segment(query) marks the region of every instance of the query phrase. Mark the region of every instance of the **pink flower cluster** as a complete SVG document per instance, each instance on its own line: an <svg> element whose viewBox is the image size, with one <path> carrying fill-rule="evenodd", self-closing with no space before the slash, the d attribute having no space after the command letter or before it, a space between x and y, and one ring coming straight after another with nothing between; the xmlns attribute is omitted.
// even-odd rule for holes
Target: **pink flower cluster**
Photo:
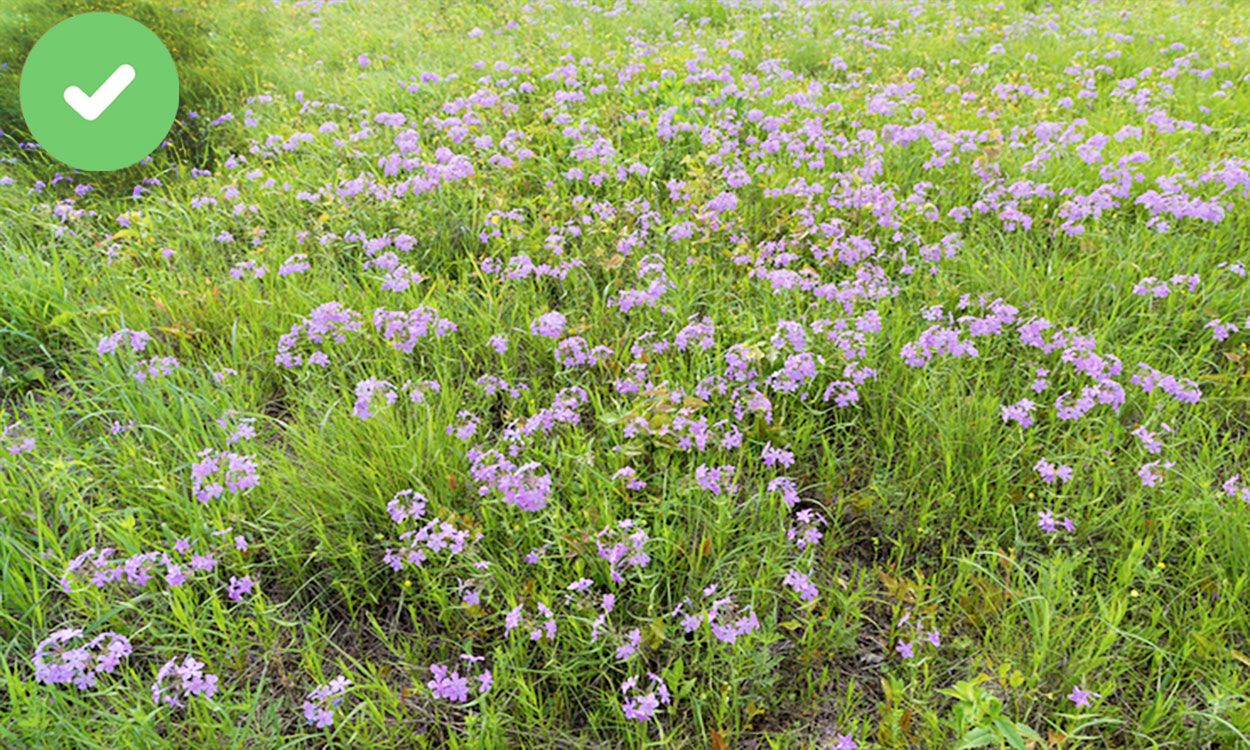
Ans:
<svg viewBox="0 0 1250 750"><path fill-rule="evenodd" d="M152 700L159 705L163 703L175 707L184 707L184 700L194 696L210 698L216 694L219 680L217 674L207 674L203 671L205 664L188 655L180 665L176 659L170 660L161 667L151 687Z"/></svg>
<svg viewBox="0 0 1250 750"><path fill-rule="evenodd" d="M650 690L644 692L638 685L639 679L636 675L626 679L621 686L621 693L627 697L622 705L623 712L626 719L641 721L646 721L652 718L659 707L671 703L671 697L667 685L661 677L651 672L647 672Z"/></svg>
<svg viewBox="0 0 1250 750"><path fill-rule="evenodd" d="M97 685L99 675L113 672L124 658L132 654L131 642L124 636L111 632L101 633L71 649L68 645L84 636L81 628L65 628L53 632L36 646L32 661L36 681L43 684L72 684L82 691Z"/></svg>
<svg viewBox="0 0 1250 750"><path fill-rule="evenodd" d="M193 495L202 503L207 503L228 491L237 495L244 493L259 485L258 467L252 455L245 456L226 451L216 451L210 448L198 453L199 460L192 465L192 473Z"/></svg>
<svg viewBox="0 0 1250 750"><path fill-rule="evenodd" d="M328 683L316 686L307 696L302 705L303 714L308 723L319 729L331 726L334 722L334 711L342 705L352 681L348 677L340 675Z"/></svg>
<svg viewBox="0 0 1250 750"><path fill-rule="evenodd" d="M468 668L483 661L485 657L474 656L466 653L461 655L461 659L466 662L465 674L461 676L460 669L453 670L442 664L432 664L429 668L433 678L426 683L432 693L433 697L459 703L467 702L471 698L470 679L477 682L476 693L481 696L489 692L493 684L493 676L489 669L483 669L475 675L471 675Z"/></svg>

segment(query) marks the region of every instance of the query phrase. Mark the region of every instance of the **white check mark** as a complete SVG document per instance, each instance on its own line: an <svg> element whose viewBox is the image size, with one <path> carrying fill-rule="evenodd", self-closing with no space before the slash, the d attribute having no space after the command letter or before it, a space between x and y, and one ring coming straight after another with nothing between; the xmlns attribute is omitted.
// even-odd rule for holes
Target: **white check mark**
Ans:
<svg viewBox="0 0 1250 750"><path fill-rule="evenodd" d="M122 63L96 91L93 95L89 96L76 86L70 86L64 92L64 98L67 104L88 121L93 121L99 117L133 81L135 77L135 70L131 65Z"/></svg>

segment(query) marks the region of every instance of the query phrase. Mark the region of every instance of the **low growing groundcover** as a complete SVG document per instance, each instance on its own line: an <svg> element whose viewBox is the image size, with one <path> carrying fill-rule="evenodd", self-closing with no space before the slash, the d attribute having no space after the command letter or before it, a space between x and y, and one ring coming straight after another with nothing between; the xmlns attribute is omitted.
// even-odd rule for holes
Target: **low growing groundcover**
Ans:
<svg viewBox="0 0 1250 750"><path fill-rule="evenodd" d="M62 3L64 14L103 9L131 15L182 44L183 98L170 140L144 163L111 174L76 172L42 153L7 107L0 165L0 746L20 748L1249 748L1250 741L1250 13L1243 4L930 0L439 0L163 2ZM30 40L61 18L32 3L0 22L0 40ZM0 71L1 100L15 102L19 51Z"/></svg>

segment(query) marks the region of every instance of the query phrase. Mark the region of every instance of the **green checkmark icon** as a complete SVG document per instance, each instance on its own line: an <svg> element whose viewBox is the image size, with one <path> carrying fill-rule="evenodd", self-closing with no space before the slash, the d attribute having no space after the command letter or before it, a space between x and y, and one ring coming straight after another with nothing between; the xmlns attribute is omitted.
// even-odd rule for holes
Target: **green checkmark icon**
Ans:
<svg viewBox="0 0 1250 750"><path fill-rule="evenodd" d="M33 137L51 156L73 167L88 171L111 171L132 165L152 153L166 137L177 113L179 85L175 65L166 47L152 31L135 20L112 13L86 13L66 19L47 31L31 49L21 73L19 97L23 116Z"/></svg>

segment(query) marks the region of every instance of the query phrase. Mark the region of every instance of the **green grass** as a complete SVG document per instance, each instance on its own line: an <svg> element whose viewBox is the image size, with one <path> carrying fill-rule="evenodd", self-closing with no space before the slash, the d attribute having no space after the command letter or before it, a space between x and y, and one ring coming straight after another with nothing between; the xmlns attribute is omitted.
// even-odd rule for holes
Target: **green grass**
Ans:
<svg viewBox="0 0 1250 750"><path fill-rule="evenodd" d="M66 174L8 124L0 146L0 306L0 429L19 420L37 447L0 465L0 745L19 747L813 747L850 733L862 748L951 748L970 735L1000 746L1018 724L1040 736L1029 748L1233 748L1250 746L1250 505L1219 490L1232 474L1250 475L1250 332L1215 341L1208 320L1246 321L1249 285L1219 263L1247 259L1247 196L1233 188L1222 222L1178 219L1167 234L1147 227L1148 211L1127 199L1073 237L1057 231L1065 187L1086 195L1104 182L1097 169L1139 149L1151 154L1132 195L1179 171L1196 177L1221 158L1246 159L1250 18L1241 6L1032 3L930 5L689 2L623 4L612 16L582 4L344 2L323 7L239 1L137 4L153 26L188 36L181 124L189 139L118 175ZM667 232L727 187L721 163L723 111L736 112L743 160L770 136L747 113L789 113L788 134L821 116L828 138L922 121L975 144L958 162L931 170L928 139L880 149L880 177L900 202L928 182L926 200L898 208L899 227L882 227L869 208L819 208L874 152L828 153L816 167L786 151L750 155L733 228L675 240ZM1069 422L1055 418L1053 399L1090 381L1007 333L973 340L980 355L909 367L898 352L930 326L920 310L939 303L952 312L963 294L997 299L1091 337L1122 362L1126 404ZM898 294L867 303L883 320L861 364L879 371L846 409L819 398L847 360L810 325L843 314L838 303L774 289L734 256L758 256L779 240L826 284L854 278L854 270L816 260L828 245L820 221L874 241ZM729 396L686 401L694 417L740 424L742 447L687 453L672 435L626 437L628 420L673 424L665 396L723 372L731 345L755 346L764 374L781 368L788 354L770 343L780 321L800 320L826 364L808 399L772 392L772 419L736 416ZM499 443L504 425L537 413L574 385L587 393L576 424L560 424L524 449L555 481L546 509L532 514L477 493L466 444L446 433L465 409L482 418L475 440ZM173 588L160 567L147 587L59 587L68 562L94 546L126 556L242 533L246 552L224 543L217 569ZM36 644L61 627L126 634L135 651L92 690L36 683L30 663ZM472 156L476 175L394 201L336 191L363 173L383 184L425 173L385 174L381 163L405 128L419 130L422 163L443 146ZM463 554L393 571L382 556L399 544L386 502L406 488L429 498L428 516L484 536ZM330 300L362 313L363 330L327 347L330 367L277 367L278 337ZM1108 143L1096 167L1066 151L1030 173L1034 136L1012 148L1012 129L1082 117L1084 134L1142 126L1142 139ZM1140 77L1166 96L1167 113L1211 128L1161 134L1132 103L1110 95L1118 80L1169 66L1178 41L1214 76ZM1035 228L1009 232L992 212L957 221L946 212L983 198L985 168L1051 186L1055 195L1021 201ZM709 586L757 614L760 629L730 645L682 627L672 610ZM635 342L648 331L671 341L693 315L715 320L715 347L649 355L656 392L618 393ZM34 5L0 23L0 95L11 123L22 43L82 4ZM652 171L597 186L564 178L579 163L563 128L593 122L626 166L637 160ZM206 448L256 455L260 485L201 504L192 496L192 467ZM153 704L149 689L162 663L191 654L221 679L219 692L178 709ZM510 114L487 108L460 143L425 120L511 74L494 63L520 66ZM458 329L401 353L374 332L371 313L429 305ZM430 697L428 665L484 655L495 686L465 706ZM395 229L418 241L401 259L426 278L403 292L386 291L354 233L375 239ZM592 369L564 368L530 323L552 309L567 315L569 332L616 353ZM626 518L643 523L651 562L613 583L594 534ZM424 404L400 400L365 421L351 415L357 382L438 380ZM804 502L828 520L821 543L802 551L785 537L795 515L766 484L778 474L794 478ZM674 698L649 722L623 717L621 682L661 674ZM341 674L354 683L331 728L312 728L300 713L307 692ZM612 305L622 290L645 288L637 260L658 253L671 283L658 305L622 313ZM1202 384L1202 401L1188 405L1128 384L1138 362ZM589 643L596 610L565 604L565 587L583 577L617 596L608 633ZM542 264L581 259L565 278L501 279L483 261L520 255ZM505 612L543 602L557 612L553 640L505 632ZM535 154L511 168L493 168L471 139L489 133L495 145L512 129ZM888 117L867 114L868 99L921 66L915 100ZM1061 108L1074 62L1115 67L1094 75L1100 97ZM1158 300L1130 293L1143 277L1195 273L1202 284ZM898 656L904 612L940 630L942 645ZM930 245L957 231L963 245L932 274L900 231ZM146 352L97 355L97 341L122 327L151 333ZM684 81L700 62L772 92L729 96L721 80ZM736 494L711 494L695 482L696 466L735 466ZM171 376L138 382L126 370L138 357L173 356L182 364ZM1034 428L1005 425L999 408L1029 396L1039 404ZM811 571L821 595L806 603L781 582L789 570ZM1005 102L989 92L998 82L1027 83L1052 95ZM228 447L222 417L255 419L256 438ZM1076 532L1047 536L1035 521L1042 508L1076 520ZM1046 485L1033 468L1040 458L1074 467L1072 482ZM486 374L529 387L517 397L485 395L475 383ZM1137 467L1156 458L1176 462L1158 487L1142 487ZM622 258L616 245L654 211L647 243ZM793 467L765 467L758 456L768 441L796 453ZM586 101L556 106L570 68L575 61ZM642 653L623 663L613 652L630 629L641 630ZM694 128L661 141L656 122L665 110ZM800 179L825 186L821 196L767 195ZM232 602L226 581L250 574L260 592ZM785 97L801 92L843 107L820 115ZM1165 452L1151 456L1131 433L1143 424L1162 439ZM457 583L479 579L481 605L461 605ZM555 255L547 235L570 224L583 228ZM312 270L280 277L283 259L305 252ZM268 265L263 280L229 274L244 259ZM648 487L632 492L613 473L632 465ZM1036 367L1050 367L1052 386L1040 396L1029 387ZM1066 697L1075 685L1103 696L1080 710ZM263 144L298 132L316 135L293 150ZM460 78L404 91L424 71ZM645 62L625 90L612 88L630 62ZM144 176L161 179L136 201L129 190ZM372 120L383 111L407 116L399 129ZM797 74L766 79L769 59ZM511 339L504 355L486 343L496 333ZM687 196L670 197L669 179L686 181ZM950 84L982 96L962 104ZM521 558L547 544L539 565Z"/></svg>

